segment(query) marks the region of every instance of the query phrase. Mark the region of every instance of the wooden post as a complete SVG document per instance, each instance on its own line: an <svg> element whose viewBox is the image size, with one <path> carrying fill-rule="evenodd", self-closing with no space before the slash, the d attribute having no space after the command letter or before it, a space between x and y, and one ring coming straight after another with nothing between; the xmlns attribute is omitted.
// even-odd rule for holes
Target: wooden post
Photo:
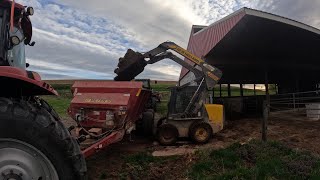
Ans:
<svg viewBox="0 0 320 180"><path fill-rule="evenodd" d="M220 93L220 97L222 97L222 86L223 85L219 84Z"/></svg>
<svg viewBox="0 0 320 180"><path fill-rule="evenodd" d="M229 83L228 86L228 97L231 97L231 87Z"/></svg>
<svg viewBox="0 0 320 180"><path fill-rule="evenodd" d="M262 141L266 142L267 140L267 127L268 129L267 125L270 109L270 99L268 81L268 73L266 69L265 74L265 87L266 95L266 99L263 104L263 110L262 127Z"/></svg>
<svg viewBox="0 0 320 180"><path fill-rule="evenodd" d="M266 96L267 104L269 105L270 104L270 100L269 87L267 83L268 83L268 79L267 78L265 86L266 90Z"/></svg>
<svg viewBox="0 0 320 180"><path fill-rule="evenodd" d="M256 96L256 84L254 84L254 96Z"/></svg>
<svg viewBox="0 0 320 180"><path fill-rule="evenodd" d="M266 142L267 140L267 124L269 112L267 103L265 100L263 103L263 111L262 126L262 132L261 130L262 134L262 141Z"/></svg>
<svg viewBox="0 0 320 180"><path fill-rule="evenodd" d="M243 97L243 86L244 85L240 84L240 96Z"/></svg>

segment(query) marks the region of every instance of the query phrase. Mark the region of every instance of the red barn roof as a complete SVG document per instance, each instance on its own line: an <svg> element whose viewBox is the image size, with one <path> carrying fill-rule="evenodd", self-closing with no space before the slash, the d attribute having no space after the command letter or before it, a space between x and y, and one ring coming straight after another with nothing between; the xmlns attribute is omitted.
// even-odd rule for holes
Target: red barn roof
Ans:
<svg viewBox="0 0 320 180"><path fill-rule="evenodd" d="M203 58L208 62L220 68L224 73L221 83L264 83L264 77L263 69L268 69L274 72L269 80L275 82L281 79L281 73L293 74L297 69L311 73L320 73L320 64L314 65L319 62L320 54L318 52L320 48L320 30L302 23L293 20L268 13L246 8L243 8L209 26L193 26L191 32L187 49L196 55ZM182 68L180 76L180 80L186 76L189 70ZM286 72L289 68L291 71ZM190 64L190 61L186 59Z"/></svg>

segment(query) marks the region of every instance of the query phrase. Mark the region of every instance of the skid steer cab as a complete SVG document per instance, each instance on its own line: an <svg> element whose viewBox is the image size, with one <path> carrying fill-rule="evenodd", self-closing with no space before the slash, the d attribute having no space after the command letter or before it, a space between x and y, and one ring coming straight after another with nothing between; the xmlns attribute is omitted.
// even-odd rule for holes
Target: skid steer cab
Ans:
<svg viewBox="0 0 320 180"><path fill-rule="evenodd" d="M170 59L181 65L192 72L196 78L183 86L176 86L171 88L171 94L168 106L168 112L166 117L156 120L154 124L154 133L161 144L166 145L174 145L179 138L190 138L196 143L207 143L213 135L211 134L218 132L223 129L224 119L224 109L222 105L216 104L210 104L208 98L208 92L213 90L213 88L218 82L222 76L222 72L218 68L214 67L203 60L172 42L166 42L162 43L157 47L143 54L129 49L123 58L119 59L118 67L114 70L117 75L113 80L120 81L130 81L143 71L145 66L147 65L156 63L164 59ZM170 51L180 54L195 64L191 65Z"/></svg>

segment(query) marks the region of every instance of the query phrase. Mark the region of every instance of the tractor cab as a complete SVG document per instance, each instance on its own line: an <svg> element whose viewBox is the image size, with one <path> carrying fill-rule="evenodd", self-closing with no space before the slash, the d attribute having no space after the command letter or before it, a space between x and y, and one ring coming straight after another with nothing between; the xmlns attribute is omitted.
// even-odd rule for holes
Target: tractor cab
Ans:
<svg viewBox="0 0 320 180"><path fill-rule="evenodd" d="M9 49L8 48L7 59L8 63L10 66L17 67L23 69L27 68L26 67L25 49L25 45L23 41L20 40L23 39L24 39L23 31L15 26L14 25L13 31L9 33L9 36L15 39L16 40L13 40L15 44Z"/></svg>
<svg viewBox="0 0 320 180"><path fill-rule="evenodd" d="M7 97L20 97L25 96L48 95L56 95L58 94L50 85L43 81L38 73L26 70L29 65L26 61L25 50L25 45L34 46L35 42L31 42L32 34L32 25L29 17L35 13L32 7L26 7L13 1L5 0L1 0L0 3L0 84L9 84L11 85L0 89L0 95Z"/></svg>
<svg viewBox="0 0 320 180"><path fill-rule="evenodd" d="M32 35L32 25L29 16L33 15L33 8L31 7L26 8L19 4L9 1L5 0L0 3L0 38L1 36L0 45L0 66L9 66L16 67L21 69L25 69L27 65L25 55L25 46L28 45L33 46L35 42L30 43Z"/></svg>

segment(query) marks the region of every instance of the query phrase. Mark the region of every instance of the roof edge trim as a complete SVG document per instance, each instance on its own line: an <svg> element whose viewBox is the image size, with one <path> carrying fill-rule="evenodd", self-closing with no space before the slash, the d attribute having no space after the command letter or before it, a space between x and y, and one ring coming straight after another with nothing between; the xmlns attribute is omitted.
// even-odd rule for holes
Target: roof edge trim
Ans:
<svg viewBox="0 0 320 180"><path fill-rule="evenodd" d="M316 28L306 24L302 23L298 21L294 20L288 18L273 14L261 11L248 8L244 8L247 15L250 15L263 18L268 19L275 21L276 21L287 24L293 26L310 31L317 34L320 34L320 30Z"/></svg>

